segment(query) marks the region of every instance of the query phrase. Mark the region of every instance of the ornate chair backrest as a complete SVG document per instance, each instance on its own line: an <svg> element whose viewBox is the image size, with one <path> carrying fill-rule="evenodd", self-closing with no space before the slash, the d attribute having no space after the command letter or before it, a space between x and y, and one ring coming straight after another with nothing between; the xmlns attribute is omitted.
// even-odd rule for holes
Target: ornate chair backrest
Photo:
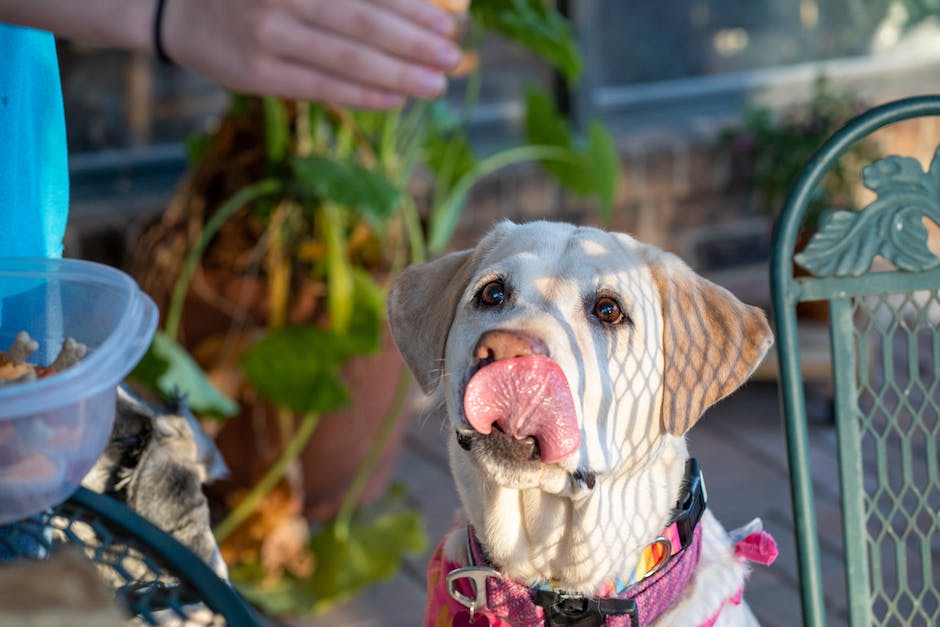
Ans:
<svg viewBox="0 0 940 627"><path fill-rule="evenodd" d="M846 587L850 625L940 625L940 320L940 262L930 234L940 223L940 146L926 169L914 158L889 156L864 167L861 183L875 194L875 200L856 210L832 210L824 214L805 249L794 255L799 230L811 197L824 176L849 149L883 127L914 118L940 115L940 96L925 96L891 102L860 115L834 135L805 167L776 224L771 261L772 304L780 366L780 389L788 449L804 618L807 625L824 625L826 610L817 531L803 383L797 335L796 304L807 301L827 301L843 536ZM809 272L809 276L794 277L795 265Z"/></svg>

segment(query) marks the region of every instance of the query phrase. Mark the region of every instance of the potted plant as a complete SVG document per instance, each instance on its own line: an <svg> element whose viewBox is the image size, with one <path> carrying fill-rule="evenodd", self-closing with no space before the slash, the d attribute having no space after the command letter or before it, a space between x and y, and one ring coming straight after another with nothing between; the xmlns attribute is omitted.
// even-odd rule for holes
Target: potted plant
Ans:
<svg viewBox="0 0 940 627"><path fill-rule="evenodd" d="M867 107L851 92L834 90L824 75L815 79L809 99L776 112L766 107L753 107L745 112L743 124L726 132L722 140L741 164L747 164L745 175L754 189L759 210L770 216L776 216L802 169L822 144L844 124ZM854 145L836 167L829 171L813 197L804 220L804 230L815 231L821 212L831 207L849 205L858 186L860 168L878 157L877 148L870 140Z"/></svg>
<svg viewBox="0 0 940 627"><path fill-rule="evenodd" d="M765 107L755 107L746 111L742 125L725 133L721 142L731 150L733 161L744 166L744 177L753 188L759 210L767 216L776 217L802 170L825 141L850 119L864 110L866 106L851 92L834 90L824 76L818 76L814 83L809 100L775 112ZM834 207L856 205L852 201L859 189L859 174L863 166L876 160L880 154L877 147L869 138L854 145L835 166L829 170L810 200L797 240L798 251L805 246L816 231L823 212ZM828 321L828 306L824 301L799 303L798 311L801 316L822 322ZM802 268L795 267L797 275L806 273Z"/></svg>
<svg viewBox="0 0 940 627"><path fill-rule="evenodd" d="M512 164L538 161L570 191L596 197L603 210L611 207L619 169L613 142L601 126L593 122L583 138L575 137L547 94L533 87L526 92L526 141L483 156L477 156L466 133L478 83L478 75L466 80L466 107L455 111L442 101L416 102L391 112L362 112L304 102L236 96L215 131L191 143L192 168L160 222L147 231L139 244L135 276L162 307L164 324L136 375L159 389L184 388L194 410L204 415L238 415L220 424L217 440L230 466L243 459L254 463L239 470L221 498L224 516L216 529L236 585L268 611L297 613L322 608L395 571L404 553L423 550L424 539L418 514L403 507L395 488L376 501L388 482L374 479L377 468L389 467L410 382L384 330L385 286L396 271L446 249L470 191L481 178ZM542 0L478 0L471 5L466 66L473 67L473 49L485 32L496 32L536 52L572 82L580 72L580 57L567 20ZM309 488L343 462L343 473L324 482L336 492L322 499ZM227 455L226 447L248 444L253 450ZM366 379L354 390L347 376L357 372Z"/></svg>

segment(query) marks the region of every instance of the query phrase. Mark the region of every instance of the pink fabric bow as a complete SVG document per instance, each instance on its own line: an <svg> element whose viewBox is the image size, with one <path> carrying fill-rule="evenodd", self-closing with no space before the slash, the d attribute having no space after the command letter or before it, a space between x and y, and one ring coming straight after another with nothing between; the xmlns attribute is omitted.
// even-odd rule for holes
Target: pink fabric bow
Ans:
<svg viewBox="0 0 940 627"><path fill-rule="evenodd" d="M777 545L773 537L768 533L762 530L748 534L736 542L734 550L736 557L764 565L769 565L773 563L778 554L778 550Z"/></svg>

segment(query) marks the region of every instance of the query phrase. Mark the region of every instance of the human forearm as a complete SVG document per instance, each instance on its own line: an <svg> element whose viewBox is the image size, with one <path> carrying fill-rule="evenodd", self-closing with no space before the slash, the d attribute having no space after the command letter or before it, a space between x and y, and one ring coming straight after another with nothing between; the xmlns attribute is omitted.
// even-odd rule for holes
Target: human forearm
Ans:
<svg viewBox="0 0 940 627"><path fill-rule="evenodd" d="M160 31L162 48L170 59L233 91L322 101L357 107L386 108L400 105L408 97L436 98L446 87L444 72L458 64L459 50L451 38L457 26L453 16L423 0L164 0ZM155 52L154 29L157 0L0 0L0 21L49 30L58 35L100 46Z"/></svg>
<svg viewBox="0 0 940 627"><path fill-rule="evenodd" d="M57 35L103 47L114 47L135 50L151 50L151 30L155 0L0 0L0 21L51 31Z"/></svg>

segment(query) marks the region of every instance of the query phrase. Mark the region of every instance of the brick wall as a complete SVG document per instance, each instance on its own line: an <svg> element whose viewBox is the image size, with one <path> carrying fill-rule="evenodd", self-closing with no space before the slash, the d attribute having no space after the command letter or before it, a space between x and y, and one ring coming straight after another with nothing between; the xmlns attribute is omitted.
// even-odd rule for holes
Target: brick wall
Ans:
<svg viewBox="0 0 940 627"><path fill-rule="evenodd" d="M622 174L610 219L604 221L595 202L574 197L564 191L534 165L517 166L495 174L481 183L470 197L454 241L455 248L468 246L482 235L492 223L504 218L519 221L534 219L554 219L602 226L627 233L692 259L694 263L706 263L701 244L728 226L745 224L759 229L767 220L758 213L746 180L739 176L731 151L715 142L689 141L672 138L668 143L653 144L641 142L620 146Z"/></svg>
<svg viewBox="0 0 940 627"><path fill-rule="evenodd" d="M456 249L470 246L495 222L504 218L519 221L534 219L554 219L601 226L629 233L680 255L693 267L754 304L769 304L767 268L772 232L772 218L760 210L748 177L748 154L735 151L715 140L715 133L710 140L700 137L685 141L671 136L655 141L625 143L620 146L622 176L611 218L604 224L594 203L570 197L534 165L518 166L495 174L480 184L471 196L452 245ZM928 118L892 125L873 136L881 153L914 156L927 168L940 142L940 119ZM862 207L874 198L859 182L856 195L857 206ZM940 255L940 227L928 225L937 247Z"/></svg>
<svg viewBox="0 0 940 627"><path fill-rule="evenodd" d="M581 224L599 225L626 232L678 254L699 271L719 274L742 267L759 268L769 250L771 219L759 210L748 177L748 157L719 143L716 132L688 138L660 134L651 138L633 138L620 144L622 175L610 221L603 222L595 203L568 195L534 164L519 165L499 172L482 181L471 193L452 245L454 249L471 246L494 223L505 218L517 221L540 219L565 220ZM127 200L100 212L106 219L92 220L76 215L69 234L71 254L121 265L120 241L136 228L136 220L128 216ZM926 167L940 141L940 119L925 119L899 124L879 132L876 138L884 154L893 153L916 156ZM170 189L164 194L154 194L151 199L135 193L132 200L150 204L131 212L146 219L162 210ZM860 187L858 201L869 202L870 194ZM97 215L80 209L72 213ZM84 199L84 203L94 205L93 199Z"/></svg>

